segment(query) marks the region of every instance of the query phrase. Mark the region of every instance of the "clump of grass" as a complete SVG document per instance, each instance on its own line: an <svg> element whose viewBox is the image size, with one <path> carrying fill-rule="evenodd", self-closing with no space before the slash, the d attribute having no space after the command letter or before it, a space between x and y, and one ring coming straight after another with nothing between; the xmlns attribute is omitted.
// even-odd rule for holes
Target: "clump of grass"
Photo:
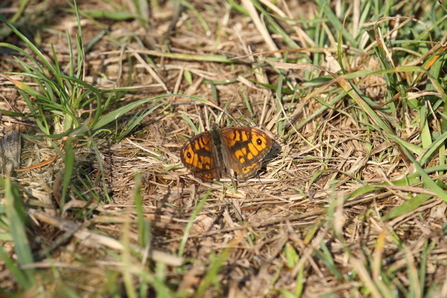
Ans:
<svg viewBox="0 0 447 298"><path fill-rule="evenodd" d="M98 182L91 181L88 176L80 177L82 170L78 171L76 157L78 148L85 145L91 147L98 157L98 166L103 165L97 143L98 136L113 135L108 125L127 113L144 104L148 104L145 109L136 113L122 130L116 132L115 140L119 141L138 125L145 117L166 104L162 100L163 96L143 99L112 110L111 108L123 94L124 90L116 88L104 91L99 87L86 83L84 79L85 72L84 65L85 60L79 13L75 3L75 8L78 24L78 33L75 39L76 48L72 48L72 40L67 30L66 34L70 56L67 73L63 71L58 58L58 54L52 44L52 57L48 57L42 52L4 17L0 14L0 20L9 27L12 32L24 42L28 50L6 43L0 43L0 47L9 48L17 52L23 58L15 58L15 63L22 68L22 72L10 72L5 76L18 90L28 109L27 113L20 113L4 110L0 112L10 116L31 119L37 126L37 131L33 131L34 135L24 134L27 139L43 140L54 149L63 161L63 167L60 171L61 187L55 191L61 194L56 198L59 205L52 207L62 213L70 196L89 202L83 205L86 209L92 201L100 202L105 198L101 198L93 191L87 196L78 188L91 189ZM1 248L2 259L16 281L19 289L27 290L39 288L32 263L36 260L31 251L31 245L25 232L26 226L30 224L24 208L29 212L29 206L23 204L21 189L8 178L0 181L5 194L0 210L3 241L11 241L18 256L18 264ZM48 223L62 221L62 218L46 218ZM91 212L82 212L81 220L86 220ZM65 237L65 241L75 234L77 230L73 230ZM108 195L107 184L104 184L103 194ZM72 291L65 289L63 293L73 295ZM24 80L16 80L11 77L21 76ZM103 170L99 179L106 180ZM44 294L44 290L40 289L37 293ZM80 179L72 180L73 175ZM23 265L30 267L22 270ZM62 245L64 239L57 244ZM80 186L75 182L81 182Z"/></svg>
<svg viewBox="0 0 447 298"><path fill-rule="evenodd" d="M199 2L167 4L155 3L152 22L145 16L148 10L144 3L129 3L130 12L113 2L114 14L103 9L75 10L79 33L74 39L67 33L70 55L65 73L53 45L48 57L1 16L1 20L26 44L27 51L11 44L0 44L24 55L16 61L23 71L8 73L29 112L1 112L34 120L37 129L25 137L44 140L61 159L53 188L53 213L25 202L29 186L6 178L0 181L5 191L4 207L0 207L0 226L4 243L13 243L13 250L0 249L0 253L18 291L46 290L37 286L41 280L48 285L47 276L57 276L58 284L50 292L74 296L97 291L102 295L134 297L156 295L164 297L261 296L310 297L331 295L369 297L401 295L407 297L442 295L445 274L432 268L442 268L443 243L439 239L445 224L445 105L445 9L433 1L375 2L344 2L336 4L322 0L309 4L251 2L210 4ZM280 149L259 180L231 186L225 183L197 184L179 165L178 150L187 136L207 128L202 124L215 121L223 125L254 125L270 131ZM85 82L86 42L92 52L119 60L119 73L127 71L130 85L135 81L155 82L163 87L147 98L125 88L108 90ZM87 17L104 30L106 21L120 22L120 28L106 37L121 47L121 51L98 51L106 43L85 41L79 14ZM55 231L43 235L46 242L34 253L35 223L50 225ZM73 269L86 270L90 263L105 270L91 273L91 282L66 273L63 266ZM147 31L121 33L133 19ZM131 112L131 120L113 132L110 125ZM176 12L167 20L163 13L164 4ZM53 263L59 252L66 263ZM37 255L51 264L35 263ZM120 102L124 94L131 99L130 103ZM81 154L83 145L88 145L88 154ZM27 78L20 81L11 77L19 75ZM52 272L35 268L46 265ZM150 43L151 51L142 47ZM134 59L121 59L128 54ZM150 75L138 71L144 68Z"/></svg>

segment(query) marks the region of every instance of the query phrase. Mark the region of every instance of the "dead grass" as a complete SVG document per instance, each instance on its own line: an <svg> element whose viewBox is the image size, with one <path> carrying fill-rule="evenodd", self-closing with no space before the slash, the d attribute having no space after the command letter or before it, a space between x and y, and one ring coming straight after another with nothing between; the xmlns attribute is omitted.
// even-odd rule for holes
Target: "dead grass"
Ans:
<svg viewBox="0 0 447 298"><path fill-rule="evenodd" d="M425 130L435 143L435 136L442 135L442 105L436 102L446 97L433 82L433 77L418 80L410 72L418 69L385 72L383 63L389 63L388 68L409 66L426 52L411 55L410 51L428 51L437 45L431 43L424 49L414 49L407 36L390 37L402 22L418 23L414 19L396 18L397 10L392 10L385 34L355 48L337 49L338 31L330 16L317 22L322 7L318 3L264 3L260 7L272 9L264 16L247 1L241 1L248 11L245 15L224 1L191 1L191 7L178 6L180 2L152 3L149 20L130 18L122 21L110 13L97 17L98 11L138 13L132 2L79 1L84 45L89 44L85 58L84 81L106 90L118 87L129 88L118 101L108 107L108 112L141 99L167 94L160 107L149 114L120 142L114 141L136 111L126 114L97 134L66 136L55 141L62 149L68 137L73 140L74 169L66 197L63 192L66 161L45 139L23 138L19 168L12 176L30 220L26 231L34 262L20 266L21 271L32 268L37 282L27 292L4 262L0 263L0 293L62 297L72 294L81 297L179 297L370 297L395 296L416 297L447 297L444 234L446 204L417 169L411 156L420 161L427 147L422 145ZM202 130L215 120L222 126L243 125L260 127L275 139L274 151L260 177L235 185L229 180L213 184L198 182L180 163L179 150L197 126ZM30 2L25 13L31 20L22 24L43 53L51 57L51 42L55 48L61 69L68 71L69 52L66 29L74 41L77 30L76 16L65 2L57 4ZM1 110L30 113L10 79L2 76L0 90L2 94ZM444 150L438 147L423 166L439 187L445 188ZM32 119L7 115L2 117L1 127L20 124L20 131L29 135L42 134ZM2 73L21 70L11 54L0 48ZM416 9L397 7L427 22L420 13L435 1L408 1ZM9 257L17 261L14 242L6 238L0 241ZM380 44L388 38L408 41L408 51L400 51L397 44ZM384 50L407 57L379 63ZM347 21L346 29L353 36L365 23ZM272 16L280 24L286 35L264 23ZM15 35L3 36L3 41L25 47ZM327 34L324 49L316 32ZM9 18L12 14L4 4L0 12ZM3 218L2 235L11 233ZM445 65L440 64L439 78L445 74ZM23 79L18 75L8 74L8 78ZM422 108L423 99L432 100ZM302 49L293 51L294 43ZM444 40L432 30L430 34Z"/></svg>

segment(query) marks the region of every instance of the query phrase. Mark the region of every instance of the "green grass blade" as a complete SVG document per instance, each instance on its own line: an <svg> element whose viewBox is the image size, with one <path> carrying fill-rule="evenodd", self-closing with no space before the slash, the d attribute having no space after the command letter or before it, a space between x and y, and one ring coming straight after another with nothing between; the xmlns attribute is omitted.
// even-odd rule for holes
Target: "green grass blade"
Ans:
<svg viewBox="0 0 447 298"><path fill-rule="evenodd" d="M10 232L12 236L19 265L23 265L30 264L34 262L25 228L25 224L28 220L24 211L18 189L12 184L9 178L4 179L6 180L0 179L0 183L3 184L5 196L5 212L10 224ZM34 277L34 270L32 269L21 270L21 274L17 272L18 268L16 269L11 265L16 277L21 279L19 281L25 289L29 289L35 286L36 281Z"/></svg>
<svg viewBox="0 0 447 298"><path fill-rule="evenodd" d="M203 196L201 200L199 202L191 215L187 225L186 226L183 235L182 240L181 240L178 252L178 256L182 257L184 252L190 231L194 223L194 221L201 210L205 204L211 193L212 188L211 190L210 188Z"/></svg>
<svg viewBox="0 0 447 298"><path fill-rule="evenodd" d="M63 181L62 187L61 206L64 206L66 201L69 186L72 180L72 176L74 169L74 162L75 158L72 141L72 138L67 138L64 148L65 148L64 161L64 165L65 165Z"/></svg>

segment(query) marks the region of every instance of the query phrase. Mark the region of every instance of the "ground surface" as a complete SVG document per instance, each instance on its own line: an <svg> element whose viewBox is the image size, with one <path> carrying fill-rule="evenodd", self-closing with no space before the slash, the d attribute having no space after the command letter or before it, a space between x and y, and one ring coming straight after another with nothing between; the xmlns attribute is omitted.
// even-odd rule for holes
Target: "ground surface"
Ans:
<svg viewBox="0 0 447 298"><path fill-rule="evenodd" d="M443 123L445 59L435 55L445 49L445 25L439 22L444 11L435 1L402 2L385 10L382 5L372 8L359 3L333 3L292 1L227 3L223 1L151 2L150 7L136 6L132 1L78 1L85 57L77 66L81 80L103 91L121 88L119 95L100 114L95 100L77 106L72 103L82 96L73 96L70 109L78 123L58 122L60 114L43 105L54 137L36 139L28 136L44 135L32 116L5 115L2 119L3 135L25 133L20 142L3 143L3 148L14 147L19 160L11 179L30 221L25 227L33 259L24 266L18 254L11 209L0 209L3 250L20 269L32 274L36 282L24 286L6 263L0 263L0 287L7 293L64 297L70 294L82 297L130 296L155 297L314 297L447 296L445 225ZM243 183L228 179L210 184L197 179L180 163L180 149L189 137L207 129L213 122L222 127L247 126L260 128L275 141L259 175ZM76 39L78 28L75 10L64 1L39 3L31 1L15 23L37 48L66 74L70 74L70 53L79 54ZM0 63L3 75L1 88L1 110L30 114L22 93L10 87L22 80L40 92L34 81L19 74L25 71L13 56L30 61L8 48L0 47ZM36 56L22 40L2 26L2 42L13 44ZM134 102L136 106L100 127L94 126L96 114L103 118ZM0 13L10 20L18 10L15 2L0 6ZM127 133L120 134L138 113L150 111ZM421 40L422 47L409 41ZM4 177L11 173L3 166Z"/></svg>

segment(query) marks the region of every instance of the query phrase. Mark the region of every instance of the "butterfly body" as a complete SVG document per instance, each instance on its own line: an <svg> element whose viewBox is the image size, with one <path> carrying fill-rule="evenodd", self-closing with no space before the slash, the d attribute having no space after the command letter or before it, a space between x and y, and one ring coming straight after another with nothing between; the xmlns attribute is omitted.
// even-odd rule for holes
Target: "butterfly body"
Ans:
<svg viewBox="0 0 447 298"><path fill-rule="evenodd" d="M270 152L272 145L272 140L267 134L260 130L249 127L230 127L221 129L215 124L210 130L197 135L193 137L184 144L181 150L181 159L183 164L191 171L193 175L199 178L203 181L220 180L223 175L234 177L239 181L243 181L255 175L262 165L263 158Z"/></svg>

